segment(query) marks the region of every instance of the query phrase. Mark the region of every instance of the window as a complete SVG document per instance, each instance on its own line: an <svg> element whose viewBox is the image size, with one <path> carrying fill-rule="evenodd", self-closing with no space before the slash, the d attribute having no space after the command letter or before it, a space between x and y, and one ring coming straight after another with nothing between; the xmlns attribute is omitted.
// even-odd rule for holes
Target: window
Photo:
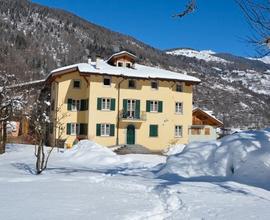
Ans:
<svg viewBox="0 0 270 220"><path fill-rule="evenodd" d="M72 100L71 107L71 111L80 111L80 100Z"/></svg>
<svg viewBox="0 0 270 220"><path fill-rule="evenodd" d="M103 98L102 101L102 105L101 110L110 110L111 108L111 99L105 98Z"/></svg>
<svg viewBox="0 0 270 220"><path fill-rule="evenodd" d="M135 80L129 80L128 83L128 87L131 88L136 88L136 84Z"/></svg>
<svg viewBox="0 0 270 220"><path fill-rule="evenodd" d="M82 124L72 123L68 123L67 126L67 135L88 135L88 124Z"/></svg>
<svg viewBox="0 0 270 220"><path fill-rule="evenodd" d="M88 104L89 100L88 99L78 100L68 99L68 107L67 105L68 111L87 111L88 109Z"/></svg>
<svg viewBox="0 0 270 220"><path fill-rule="evenodd" d="M111 78L104 78L103 80L103 84L106 86L111 86Z"/></svg>
<svg viewBox="0 0 270 220"><path fill-rule="evenodd" d="M150 129L149 134L150 137L158 137L158 125L150 125Z"/></svg>
<svg viewBox="0 0 270 220"><path fill-rule="evenodd" d="M205 135L210 135L210 128L205 128Z"/></svg>
<svg viewBox="0 0 270 220"><path fill-rule="evenodd" d="M115 125L113 124L97 124L96 127L96 136L101 136L105 137L110 136L114 136L115 134Z"/></svg>
<svg viewBox="0 0 270 220"><path fill-rule="evenodd" d="M182 83L180 84L176 84L176 91L179 92L183 92L183 84Z"/></svg>
<svg viewBox="0 0 270 220"><path fill-rule="evenodd" d="M71 125L70 134L71 135L76 135L77 133L77 126L78 128L77 124L73 123L69 124Z"/></svg>
<svg viewBox="0 0 270 220"><path fill-rule="evenodd" d="M73 80L73 88L80 88L81 87L81 83L80 80Z"/></svg>
<svg viewBox="0 0 270 220"><path fill-rule="evenodd" d="M175 127L175 137L182 137L182 126L178 125L176 126Z"/></svg>
<svg viewBox="0 0 270 220"><path fill-rule="evenodd" d="M158 82L156 81L151 81L151 88L157 90L158 88Z"/></svg>
<svg viewBox="0 0 270 220"><path fill-rule="evenodd" d="M131 63L126 63L126 67L129 68L131 68Z"/></svg>
<svg viewBox="0 0 270 220"><path fill-rule="evenodd" d="M192 128L191 130L191 134L194 135L200 135L201 133L201 129L199 128Z"/></svg>
<svg viewBox="0 0 270 220"><path fill-rule="evenodd" d="M163 112L163 102L161 101L153 101L149 100L147 101L146 102L146 112L159 112L159 113Z"/></svg>
<svg viewBox="0 0 270 220"><path fill-rule="evenodd" d="M150 112L158 112L158 101L150 101Z"/></svg>
<svg viewBox="0 0 270 220"><path fill-rule="evenodd" d="M122 62L118 62L118 67L123 67L123 63Z"/></svg>
<svg viewBox="0 0 270 220"><path fill-rule="evenodd" d="M97 98L97 110L109 110L114 111L115 109L115 99L111 98Z"/></svg>
<svg viewBox="0 0 270 220"><path fill-rule="evenodd" d="M183 112L183 104L180 102L176 102L175 105L175 112L178 114L182 114Z"/></svg>
<svg viewBox="0 0 270 220"><path fill-rule="evenodd" d="M101 124L101 136L109 136L110 134L110 125L108 124Z"/></svg>

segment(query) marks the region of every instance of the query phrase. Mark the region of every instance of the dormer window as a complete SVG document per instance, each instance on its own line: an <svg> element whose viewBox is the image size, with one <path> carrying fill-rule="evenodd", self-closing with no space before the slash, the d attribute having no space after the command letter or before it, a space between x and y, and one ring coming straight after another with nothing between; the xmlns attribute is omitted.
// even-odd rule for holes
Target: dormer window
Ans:
<svg viewBox="0 0 270 220"><path fill-rule="evenodd" d="M135 61L137 58L135 55L126 51L121 51L121 52L114 54L107 60L107 63L113 66L120 67L132 68L135 63Z"/></svg>

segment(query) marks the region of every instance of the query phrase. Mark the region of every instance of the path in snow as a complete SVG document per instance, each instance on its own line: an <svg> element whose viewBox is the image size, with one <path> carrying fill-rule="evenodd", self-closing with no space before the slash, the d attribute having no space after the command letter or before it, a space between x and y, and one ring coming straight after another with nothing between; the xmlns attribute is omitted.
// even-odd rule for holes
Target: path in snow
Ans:
<svg viewBox="0 0 270 220"><path fill-rule="evenodd" d="M16 147L0 157L0 219L11 220L19 219L80 219L166 219L270 219L270 192L262 189L232 182L208 183L204 182L166 181L155 177L150 171L156 165L165 161L164 157L153 155L130 155L120 156L116 155L118 159L114 158L117 162L108 166L104 164L92 166L85 161L81 163L76 162L60 153L55 152L49 163L49 169L40 176L33 175L34 162L33 147Z"/></svg>

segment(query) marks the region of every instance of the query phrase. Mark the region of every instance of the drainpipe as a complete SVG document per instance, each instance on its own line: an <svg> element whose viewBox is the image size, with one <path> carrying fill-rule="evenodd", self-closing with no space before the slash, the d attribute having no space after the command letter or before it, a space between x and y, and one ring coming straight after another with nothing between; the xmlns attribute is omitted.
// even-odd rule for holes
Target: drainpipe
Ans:
<svg viewBox="0 0 270 220"><path fill-rule="evenodd" d="M125 79L126 78L122 78L122 79L118 84L118 93L117 108L117 130L116 143L117 147L119 144L119 132L120 116L120 90L121 84Z"/></svg>

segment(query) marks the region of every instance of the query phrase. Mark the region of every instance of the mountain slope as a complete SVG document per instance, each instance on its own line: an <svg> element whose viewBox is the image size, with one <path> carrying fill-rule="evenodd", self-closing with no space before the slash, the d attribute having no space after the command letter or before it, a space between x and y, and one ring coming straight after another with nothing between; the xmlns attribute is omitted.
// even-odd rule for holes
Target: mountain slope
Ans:
<svg viewBox="0 0 270 220"><path fill-rule="evenodd" d="M180 55L171 55L147 45L135 39L88 22L70 13L60 10L52 9L24 0L0 0L0 74L8 72L16 75L19 81L37 80L43 78L53 69L62 66L87 61L88 56L96 56L107 57L120 50L127 50L137 55L139 63L161 67L179 72L186 72L201 79L203 83L195 88L195 105L213 110L218 117L224 120L226 126L245 127L250 126L262 127L269 125L270 113L270 104L269 74L269 65L260 62L225 54L208 54L213 60L208 60ZM225 60L225 62L215 62L215 60Z"/></svg>

